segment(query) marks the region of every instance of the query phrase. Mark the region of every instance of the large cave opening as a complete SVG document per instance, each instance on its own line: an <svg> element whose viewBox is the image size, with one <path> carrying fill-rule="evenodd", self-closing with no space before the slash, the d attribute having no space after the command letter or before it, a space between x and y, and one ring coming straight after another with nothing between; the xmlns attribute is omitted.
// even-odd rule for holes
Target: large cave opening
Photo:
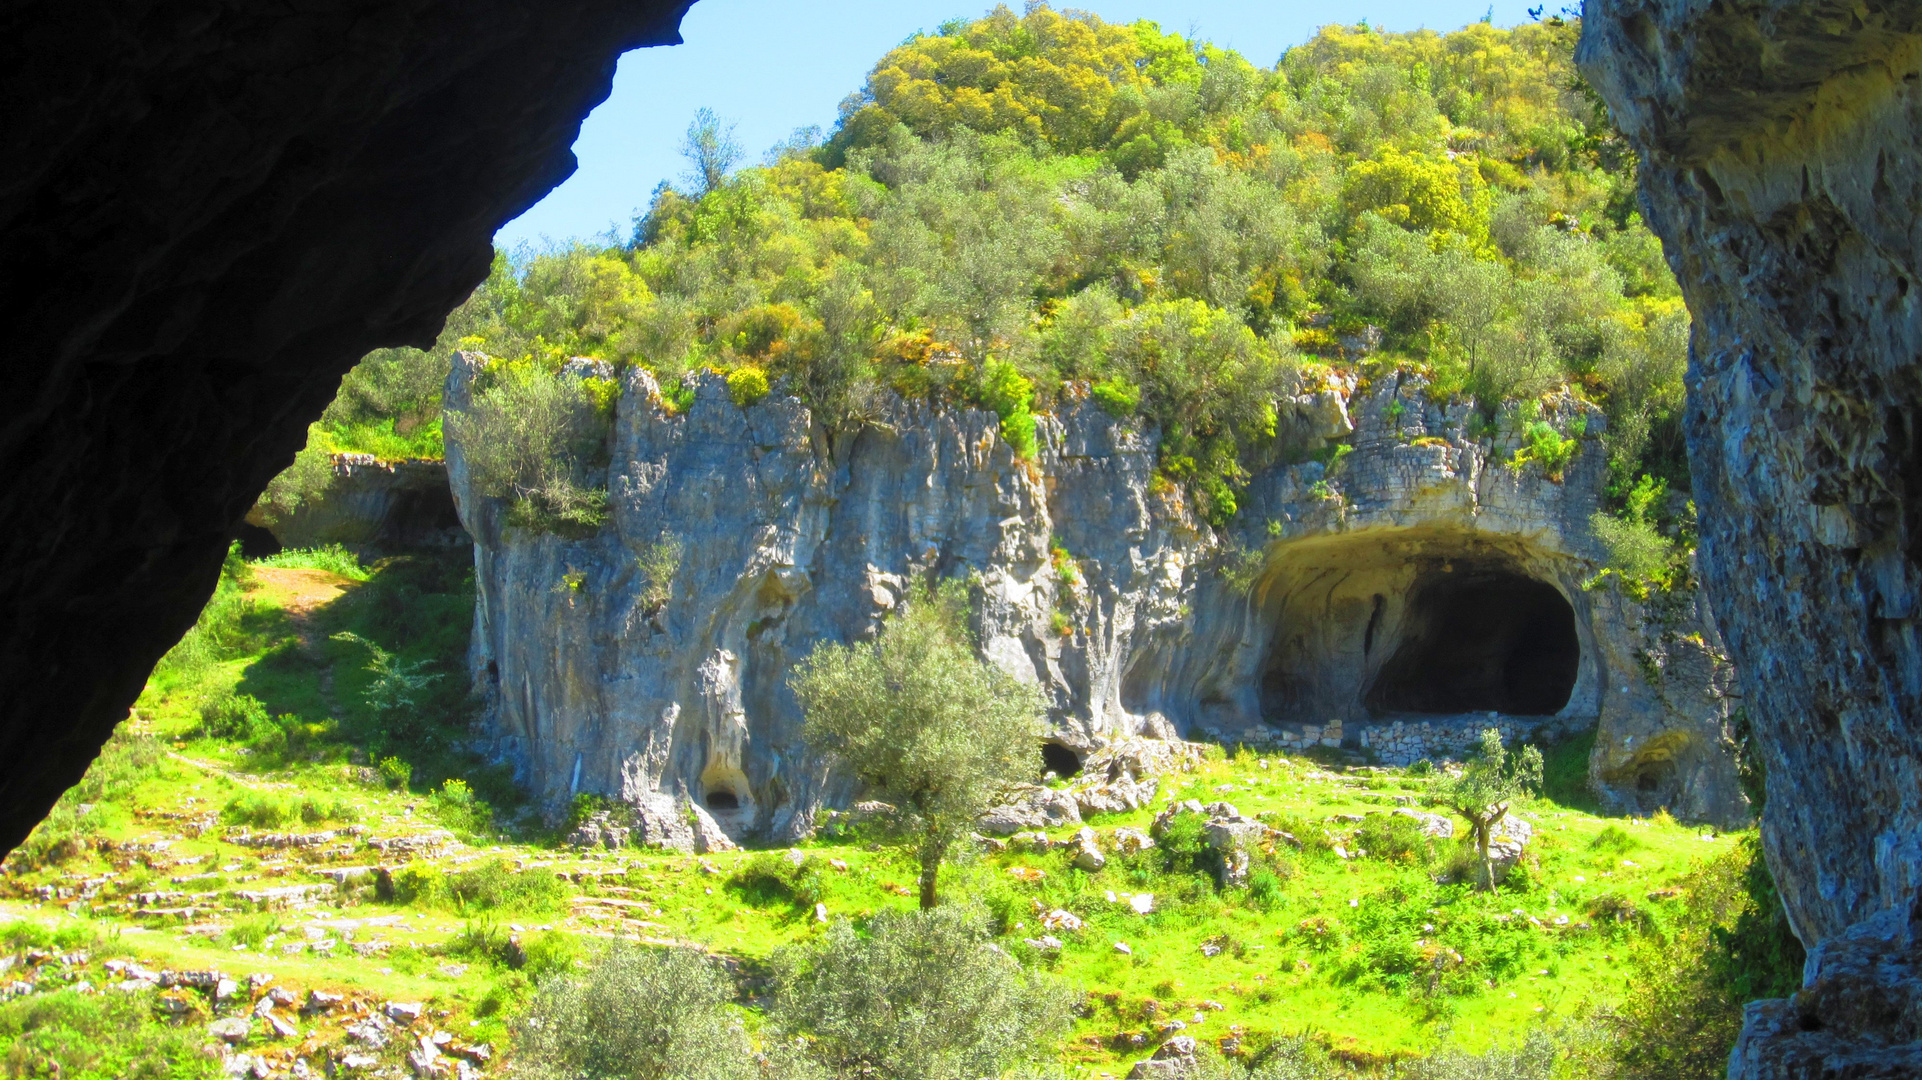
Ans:
<svg viewBox="0 0 1922 1080"><path fill-rule="evenodd" d="M1263 647L1252 690L1264 722L1289 736L1326 744L1331 739L1376 750L1388 756L1452 750L1450 740L1496 713L1517 719L1559 717L1588 701L1583 672L1589 669L1576 603L1563 589L1554 557L1521 543L1444 527L1422 527L1316 539L1273 552L1256 601Z"/></svg>
<svg viewBox="0 0 1922 1080"><path fill-rule="evenodd" d="M1422 575L1411 588L1399 642L1377 671L1364 695L1364 705L1373 712L1453 714L1488 711L1524 716L1557 714L1568 702L1579 672L1580 645L1571 604L1554 586L1506 569L1485 568Z"/></svg>

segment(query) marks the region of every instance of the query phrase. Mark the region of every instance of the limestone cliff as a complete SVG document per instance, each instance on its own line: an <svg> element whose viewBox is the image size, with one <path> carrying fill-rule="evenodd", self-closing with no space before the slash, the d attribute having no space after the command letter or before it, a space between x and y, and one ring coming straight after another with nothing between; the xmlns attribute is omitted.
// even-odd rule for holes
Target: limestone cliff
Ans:
<svg viewBox="0 0 1922 1080"><path fill-rule="evenodd" d="M1235 528L1220 535L1193 520L1178 489L1157 478L1155 435L1081 400L1042 420L1036 460L1017 461L990 413L890 400L860 433L830 440L793 398L736 407L719 376L704 378L685 414L665 406L650 374L628 372L611 439L611 522L591 539L569 539L505 526L502 506L473 492L459 442L449 444L450 477L463 520L477 545L474 675L501 750L543 796L684 794L711 809L729 832L790 839L808 829L815 809L853 795L798 738L799 715L784 679L815 642L869 635L917 574L975 575L984 655L1046 691L1056 753L1082 754L1128 733L1370 748L1391 762L1460 753L1490 721L1515 734L1602 728L1593 766L1619 803L1729 822L1746 814L1722 740L1726 708L1712 646L1677 644L1701 641L1693 608L1662 621L1608 589L1584 591L1601 555L1586 525L1596 505L1603 456L1591 437L1560 478L1493 462L1519 445L1512 409L1492 431L1471 439L1471 406L1431 404L1418 377L1392 374L1362 391L1341 382L1286 402L1284 442L1303 448L1353 444L1333 471L1316 460L1274 464L1253 478ZM682 553L669 591L654 594L642 558L665 542ZM481 357L462 353L448 381L449 408L466 406ZM1592 406L1563 397L1550 418L1598 434L1603 419Z"/></svg>
<svg viewBox="0 0 1922 1080"><path fill-rule="evenodd" d="M1922 885L1922 462L1922 309L1914 289L1922 269L1922 91L1922 7L1892 0L1737 0L1589 0L1578 60L1643 158L1643 199L1694 314L1687 434L1702 528L1702 559L1769 777L1763 838L1795 930L1811 948L1809 997L1797 1022L1779 1023L1782 1006L1754 1007L1735 1064L1740 1076L1913 1075L1922 984L1902 973L1909 909ZM1851 996L1877 1008L1830 1015Z"/></svg>
<svg viewBox="0 0 1922 1080"><path fill-rule="evenodd" d="M332 455L329 480L324 490L285 513L265 503L256 503L245 518L246 523L266 529L283 548L311 548L338 543L369 557L407 549L453 547L470 543L453 506L444 461L421 459L383 462L367 454L339 453Z"/></svg>

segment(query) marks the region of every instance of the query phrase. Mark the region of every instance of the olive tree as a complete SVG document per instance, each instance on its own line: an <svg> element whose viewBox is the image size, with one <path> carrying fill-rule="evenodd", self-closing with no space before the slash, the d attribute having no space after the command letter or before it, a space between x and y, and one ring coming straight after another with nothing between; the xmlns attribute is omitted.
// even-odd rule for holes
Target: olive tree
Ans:
<svg viewBox="0 0 1922 1080"><path fill-rule="evenodd" d="M810 745L827 748L852 771L867 791L894 808L895 833L914 847L920 867L920 907L937 905L936 880L944 856L996 793L1031 770L1044 707L1039 691L977 657L967 622L966 586L951 580L936 590L917 583L903 607L886 620L875 640L847 645L822 643L798 667L789 681L805 713L805 737Z"/></svg>
<svg viewBox="0 0 1922 1080"><path fill-rule="evenodd" d="M1514 751L1505 751L1499 731L1490 727L1482 732L1479 754L1458 775L1439 778L1432 783L1426 796L1428 804L1446 807L1466 820L1482 860L1487 888L1495 887L1490 850L1494 830L1509 811L1512 801L1538 791L1543 780L1543 759L1539 749L1529 745Z"/></svg>
<svg viewBox="0 0 1922 1080"><path fill-rule="evenodd" d="M684 949L652 950L615 940L585 973L564 972L543 982L536 997L517 1025L514 1076L528 1080L758 1080L761 1074L746 1033L726 1005L733 995L729 981L701 953Z"/></svg>
<svg viewBox="0 0 1922 1080"><path fill-rule="evenodd" d="M885 1077L891 1080L969 1080L1002 1074L1024 1051L1046 1054L1051 1040L1067 1027L1071 1002L1068 990L1047 974L1026 970L994 945L981 914L951 907L927 911L887 911L869 920L864 933L842 920L814 941L775 954L776 982L769 1018L784 1032L805 1035L809 1056L833 1077Z"/></svg>

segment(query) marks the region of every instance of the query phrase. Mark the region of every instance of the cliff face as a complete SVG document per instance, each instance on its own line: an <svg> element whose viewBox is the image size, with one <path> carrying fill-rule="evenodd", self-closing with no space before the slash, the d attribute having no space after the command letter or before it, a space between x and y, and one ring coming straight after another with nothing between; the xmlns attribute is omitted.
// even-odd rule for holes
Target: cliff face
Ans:
<svg viewBox="0 0 1922 1080"><path fill-rule="evenodd" d="M406 549L455 547L472 542L460 525L448 484L445 462L428 459L382 462L367 454L341 453L332 456L330 480L322 496L303 500L290 514L257 503L246 516L247 523L271 531L274 540L284 548L307 548L339 544L371 557Z"/></svg>
<svg viewBox="0 0 1922 1080"><path fill-rule="evenodd" d="M691 410L672 415L647 372L628 373L611 440L611 522L593 538L572 540L503 526L503 507L473 492L458 443L449 444L450 480L478 559L474 674L502 752L544 796L681 794L708 805L729 832L789 839L808 829L815 809L853 795L799 739L800 716L784 679L816 642L868 636L917 575L978 574L979 632L985 656L1046 691L1057 749L1082 755L1123 734L1186 735L1242 742L1369 747L1391 762L1461 753L1491 721L1515 735L1601 727L1593 766L1619 804L1733 822L1746 813L1723 742L1725 665L1713 664L1692 607L1663 621L1608 589L1584 591L1601 555L1587 529L1602 475L1600 448L1581 450L1560 482L1490 460L1518 445L1512 413L1491 437L1467 438L1470 407L1431 405L1418 378L1393 375L1362 393L1339 385L1286 402L1284 441L1309 449L1352 435L1353 449L1332 473L1315 460L1264 469L1249 486L1233 534L1218 538L1191 518L1178 491L1155 479L1155 437L1082 401L1042 420L1037 460L1016 461L992 414L892 401L875 425L832 442L792 398L737 408L718 376L701 381ZM681 551L670 591L653 596L642 564L665 542ZM450 409L469 401L480 357L462 353L449 380ZM1564 398L1557 417L1602 424L1592 407Z"/></svg>
<svg viewBox="0 0 1922 1080"><path fill-rule="evenodd" d="M1922 319L1915 290L1921 258L1922 7L1884 0L1703 3L1692 0L1589 0L1579 61L1644 159L1643 190L1651 224L1662 237L1694 317L1687 437L1703 536L1702 559L1769 775L1763 837L1796 932L1812 947L1810 997L1799 1019L1782 1003L1754 1007L1735 1065L1740 1076L1911 1075L1922 987L1897 972L1909 947L1908 911L1922 884L1922 661L1916 629L1922 598ZM1870 1013L1823 1013L1851 996L1886 1003ZM1885 968L1867 962L1879 949L1888 953Z"/></svg>
<svg viewBox="0 0 1922 1080"><path fill-rule="evenodd" d="M0 378L0 660L0 796L0 851L15 845L83 771L139 692L156 659L190 626L212 589L227 542L267 481L288 463L350 364L376 346L427 343L490 266L492 233L569 174L579 120L607 94L619 52L671 40L687 0L388 0L267 6L205 1L25 0L0 13L0 290L6 332Z"/></svg>

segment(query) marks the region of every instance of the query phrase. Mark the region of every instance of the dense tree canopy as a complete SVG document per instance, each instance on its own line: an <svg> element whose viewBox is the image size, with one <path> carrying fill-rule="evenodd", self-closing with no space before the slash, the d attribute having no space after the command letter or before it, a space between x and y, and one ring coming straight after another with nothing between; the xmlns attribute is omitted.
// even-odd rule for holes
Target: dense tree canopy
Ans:
<svg viewBox="0 0 1922 1080"><path fill-rule="evenodd" d="M1070 382L1086 383L1109 411L1140 414L1164 433L1163 469L1211 520L1227 520L1248 471L1273 455L1275 396L1315 385L1333 366L1409 365L1426 371L1437 396L1472 395L1486 408L1565 385L1605 407L1618 500L1647 472L1685 486L1676 431L1687 317L1657 244L1633 211L1633 162L1570 62L1577 26L1557 19L1506 30L1479 23L1449 34L1331 26L1269 68L1143 22L1128 26L1038 5L1019 15L1005 8L912 39L882 57L828 139L801 137L771 151L763 165L727 171L701 156L699 183L659 189L627 243L577 246L500 264L455 319L436 354L464 345L551 370L575 354L652 368L673 398L684 373L706 367L803 399L830 428L858 426L884 390L995 408L1017 452L1032 452L1033 414L1053 409ZM1380 350L1364 355L1353 345L1366 324L1384 330ZM690 133L718 146L719 122L707 116Z"/></svg>

